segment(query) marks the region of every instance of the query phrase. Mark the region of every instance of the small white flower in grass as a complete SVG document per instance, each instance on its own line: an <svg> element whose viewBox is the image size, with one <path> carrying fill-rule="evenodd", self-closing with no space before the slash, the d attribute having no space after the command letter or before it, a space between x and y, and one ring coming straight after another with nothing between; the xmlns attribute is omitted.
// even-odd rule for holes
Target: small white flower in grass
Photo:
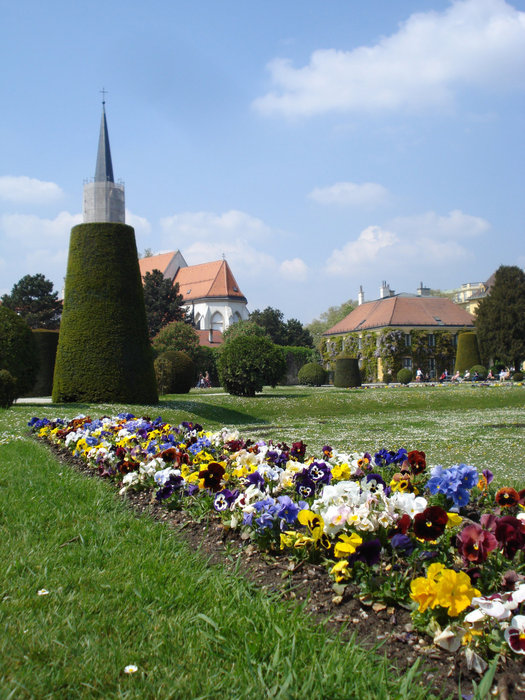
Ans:
<svg viewBox="0 0 525 700"><path fill-rule="evenodd" d="M44 588L37 591L37 595L42 596L48 595L49 593L50 592L46 589Z"/></svg>
<svg viewBox="0 0 525 700"><path fill-rule="evenodd" d="M124 673L128 674L132 674L137 672L138 671L138 667L136 665L132 664L128 665L124 668Z"/></svg>

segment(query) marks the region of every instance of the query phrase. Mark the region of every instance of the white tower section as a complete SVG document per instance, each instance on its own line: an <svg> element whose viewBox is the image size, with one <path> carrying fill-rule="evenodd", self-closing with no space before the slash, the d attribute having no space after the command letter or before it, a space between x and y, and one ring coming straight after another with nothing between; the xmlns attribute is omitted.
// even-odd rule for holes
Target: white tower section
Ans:
<svg viewBox="0 0 525 700"><path fill-rule="evenodd" d="M95 223L108 222L125 223L125 207L124 184L114 182L114 179L105 110L105 101L103 107L98 148L96 170L94 180L84 185L83 204L83 217L84 223Z"/></svg>

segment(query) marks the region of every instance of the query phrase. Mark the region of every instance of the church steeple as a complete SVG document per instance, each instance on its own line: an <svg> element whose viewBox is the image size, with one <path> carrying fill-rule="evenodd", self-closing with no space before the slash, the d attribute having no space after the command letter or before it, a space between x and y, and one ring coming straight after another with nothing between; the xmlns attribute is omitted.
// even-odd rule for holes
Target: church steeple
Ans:
<svg viewBox="0 0 525 700"><path fill-rule="evenodd" d="M94 180L84 185L83 217L85 223L96 223L110 222L125 223L124 185L120 183L115 183L114 179L105 107L105 102L103 98L102 107L102 113L98 146L96 168ZM105 97L105 89L103 93Z"/></svg>
<svg viewBox="0 0 525 700"><path fill-rule="evenodd" d="M95 182L114 182L113 170L107 125L105 109L105 100L102 103L102 115L100 129L95 178Z"/></svg>

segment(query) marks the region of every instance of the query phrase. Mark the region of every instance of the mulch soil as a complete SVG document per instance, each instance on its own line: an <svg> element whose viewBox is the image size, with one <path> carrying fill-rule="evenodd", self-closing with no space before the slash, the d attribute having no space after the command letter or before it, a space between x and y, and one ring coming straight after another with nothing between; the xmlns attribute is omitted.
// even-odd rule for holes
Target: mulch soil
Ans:
<svg viewBox="0 0 525 700"><path fill-rule="evenodd" d="M474 680L478 685L482 677L468 668L463 653L450 654L434 646L431 639L413 628L410 613L402 607L362 601L349 585L342 596L337 596L332 587L332 582L323 566L267 555L247 540L243 540L238 532L224 527L218 516L211 514L197 523L186 511L170 511L146 492L134 493L129 490L123 499L135 513L148 516L167 525L189 544L192 550L197 550L213 565L222 565L244 576L258 587L277 595L284 600L295 600L302 604L315 622L321 624L327 629L348 636L355 634L356 641L363 647L376 650L380 654L386 654L390 663L401 674L410 669L419 658L424 680L432 692L443 697L458 698L458 687L467 699L472 692ZM500 699L525 700L525 657L517 656L501 659L493 684L492 696ZM61 461L92 477L99 478L94 471L66 450L43 441Z"/></svg>

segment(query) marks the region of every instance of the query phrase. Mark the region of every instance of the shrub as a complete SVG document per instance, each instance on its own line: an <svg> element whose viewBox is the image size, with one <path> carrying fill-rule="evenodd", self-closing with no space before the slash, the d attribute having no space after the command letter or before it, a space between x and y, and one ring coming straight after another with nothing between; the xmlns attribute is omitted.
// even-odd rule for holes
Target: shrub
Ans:
<svg viewBox="0 0 525 700"><path fill-rule="evenodd" d="M187 323L180 321L175 321L162 328L159 332L153 339L152 343L155 356L158 356L170 350L186 352L196 364L198 361L200 347L198 334L194 328Z"/></svg>
<svg viewBox="0 0 525 700"><path fill-rule="evenodd" d="M361 386L362 383L358 360L354 358L341 355L336 358L336 363L334 379L334 386L343 388L356 387Z"/></svg>
<svg viewBox="0 0 525 700"><path fill-rule="evenodd" d="M7 409L12 405L17 396L16 387L17 381L8 370L2 369L0 372L0 407Z"/></svg>
<svg viewBox="0 0 525 700"><path fill-rule="evenodd" d="M36 346L39 363L39 367L34 384L26 393L27 396L39 397L52 395L53 378L59 335L58 330L36 329L32 331Z"/></svg>
<svg viewBox="0 0 525 700"><path fill-rule="evenodd" d="M403 368L398 371L397 376L397 381L402 384L404 385L408 385L412 379L413 375L411 370L406 368Z"/></svg>
<svg viewBox="0 0 525 700"><path fill-rule="evenodd" d="M327 376L326 370L320 365L314 362L306 363L299 369L298 376L298 380L300 384L312 386L320 386L326 382Z"/></svg>
<svg viewBox="0 0 525 700"><path fill-rule="evenodd" d="M25 321L12 310L0 304L0 369L6 369L16 380L16 390L18 396L24 395L34 383L38 366L38 356L34 337L31 330Z"/></svg>
<svg viewBox="0 0 525 700"><path fill-rule="evenodd" d="M456 373L458 371L462 374L474 365L480 365L480 357L476 333L471 331L467 332L463 332L458 335L458 339L456 355L455 369Z"/></svg>
<svg viewBox="0 0 525 700"><path fill-rule="evenodd" d="M53 402L107 402L152 404L158 401L151 348L149 340L134 229L124 224L116 223L91 223L75 226L71 232L64 304L53 383Z"/></svg>
<svg viewBox="0 0 525 700"><path fill-rule="evenodd" d="M522 382L523 380L523 373L519 371L518 371L513 374L512 379L515 382Z"/></svg>
<svg viewBox="0 0 525 700"><path fill-rule="evenodd" d="M194 383L195 375L195 364L188 354L184 352L171 350L163 353L155 360L154 364L157 381L157 385L161 394L172 393L180 394L189 392Z"/></svg>
<svg viewBox="0 0 525 700"><path fill-rule="evenodd" d="M483 380L487 378L488 371L483 365L477 364L470 368L470 378L472 379L476 371L479 376L479 378Z"/></svg>
<svg viewBox="0 0 525 700"><path fill-rule="evenodd" d="M285 372L286 366L282 350L271 342L270 338L247 335L243 335L235 338L223 345L220 351L218 362L219 378L222 385L230 394L241 396L254 396L256 392L261 391L265 384L275 386Z"/></svg>
<svg viewBox="0 0 525 700"><path fill-rule="evenodd" d="M287 385L294 385L298 383L303 383L298 378L298 374L301 368L307 363L312 362L315 351L310 348L302 346L281 346L283 351L286 363L286 369L285 376L282 378L281 383Z"/></svg>

